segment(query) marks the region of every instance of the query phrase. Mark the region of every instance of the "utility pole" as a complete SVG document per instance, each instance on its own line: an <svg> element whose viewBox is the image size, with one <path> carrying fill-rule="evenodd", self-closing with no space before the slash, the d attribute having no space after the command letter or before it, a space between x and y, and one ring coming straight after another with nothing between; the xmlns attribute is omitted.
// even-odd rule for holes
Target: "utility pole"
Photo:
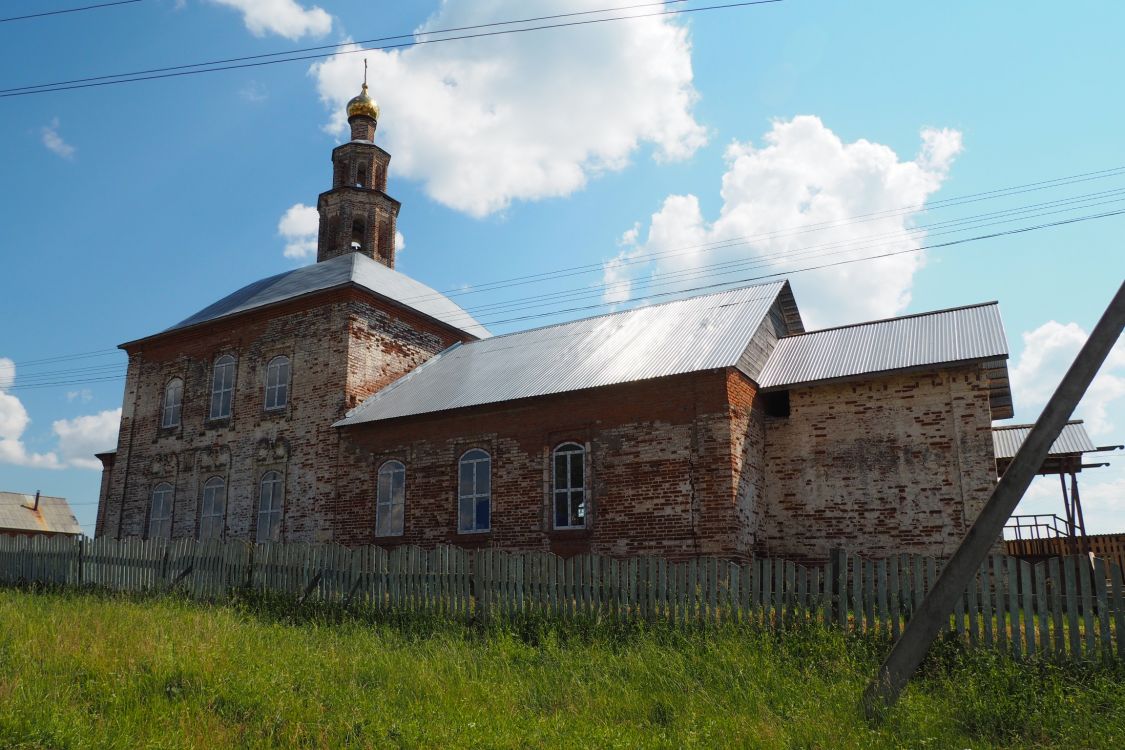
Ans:
<svg viewBox="0 0 1125 750"><path fill-rule="evenodd" d="M877 718L894 703L940 631L947 626L956 602L990 551L1058 436L1125 327L1125 284L1122 284L1044 409L976 520L909 622L864 694L864 709L869 719Z"/></svg>

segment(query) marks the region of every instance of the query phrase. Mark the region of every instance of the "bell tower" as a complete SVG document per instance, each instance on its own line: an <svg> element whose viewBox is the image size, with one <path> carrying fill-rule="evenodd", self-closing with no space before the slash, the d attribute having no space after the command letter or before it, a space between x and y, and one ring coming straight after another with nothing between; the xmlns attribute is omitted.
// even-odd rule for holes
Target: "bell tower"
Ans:
<svg viewBox="0 0 1125 750"><path fill-rule="evenodd" d="M379 114L378 106L368 93L365 70L365 78L360 94L347 103L347 112L352 140L332 150L333 176L332 189L321 194L318 199L319 225L317 262L325 261L352 252L359 252L393 269L395 260L396 221L401 204L386 194L387 172L391 155L373 143Z"/></svg>

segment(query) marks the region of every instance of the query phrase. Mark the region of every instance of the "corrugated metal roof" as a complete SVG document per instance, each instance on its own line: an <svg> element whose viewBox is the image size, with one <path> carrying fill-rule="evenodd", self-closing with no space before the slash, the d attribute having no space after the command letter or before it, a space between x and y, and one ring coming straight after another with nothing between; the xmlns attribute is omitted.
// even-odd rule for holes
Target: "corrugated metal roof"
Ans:
<svg viewBox="0 0 1125 750"><path fill-rule="evenodd" d="M66 534L81 534L81 529L66 500L58 497L40 496L38 510L33 510L35 500L35 496L18 493L0 492L0 530L11 530L29 532L48 532Z"/></svg>
<svg viewBox="0 0 1125 750"><path fill-rule="evenodd" d="M1049 451L1049 456L1084 453L1096 450L1084 428L1082 420L1075 420L1067 423ZM1033 427L1032 424L993 426L993 437L996 459L1013 458Z"/></svg>
<svg viewBox="0 0 1125 750"><path fill-rule="evenodd" d="M452 347L355 407L337 426L341 426L551 394L737 365L740 357L777 298L788 286L782 281L681 300L491 338Z"/></svg>
<svg viewBox="0 0 1125 750"><path fill-rule="evenodd" d="M997 303L983 304L828 329L781 338L758 378L761 388L787 387L872 373L954 362L1006 358L1009 353Z"/></svg>
<svg viewBox="0 0 1125 750"><path fill-rule="evenodd" d="M437 291L360 253L350 253L330 260L316 263L257 281L244 287L169 328L165 332L184 328L308 294L350 284L355 284L396 303L413 309L429 317L479 338L489 338L489 332L458 305Z"/></svg>

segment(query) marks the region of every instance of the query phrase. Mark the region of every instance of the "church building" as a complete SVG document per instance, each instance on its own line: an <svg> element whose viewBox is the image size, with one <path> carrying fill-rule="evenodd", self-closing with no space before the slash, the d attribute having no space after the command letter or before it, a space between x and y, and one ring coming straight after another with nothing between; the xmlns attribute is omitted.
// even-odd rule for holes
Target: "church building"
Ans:
<svg viewBox="0 0 1125 750"><path fill-rule="evenodd" d="M390 155L374 142L379 112L365 85L346 107L352 138L332 151L332 188L320 195L317 263L253 282L159 333L120 345L129 358L117 450L104 454L97 536L438 545L632 555L825 558L835 546L872 556L903 552L949 555L997 482L991 420L1012 416L1005 335L996 302L806 332L791 286L784 279L495 337L448 297L395 270L395 224L401 204L386 193Z"/></svg>

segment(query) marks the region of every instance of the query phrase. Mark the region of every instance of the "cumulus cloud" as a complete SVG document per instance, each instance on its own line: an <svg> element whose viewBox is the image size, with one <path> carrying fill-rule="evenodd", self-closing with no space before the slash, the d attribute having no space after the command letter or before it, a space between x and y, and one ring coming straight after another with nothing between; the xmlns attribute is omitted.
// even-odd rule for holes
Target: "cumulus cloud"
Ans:
<svg viewBox="0 0 1125 750"><path fill-rule="evenodd" d="M58 132L60 125L58 117L52 119L51 124L41 129L41 139L43 144L46 148L60 157L70 159L76 153L76 148L65 141Z"/></svg>
<svg viewBox="0 0 1125 750"><path fill-rule="evenodd" d="M400 231L396 229L395 236L395 247L396 253L401 253L405 248L406 244L404 236Z"/></svg>
<svg viewBox="0 0 1125 750"><path fill-rule="evenodd" d="M1010 369L1010 377L1016 409L1030 419L1036 416L1054 391L1088 337L1088 333L1074 322L1063 324L1053 320L1022 334L1024 347L1018 360ZM1113 413L1118 405L1125 406L1125 344L1119 341L1113 349L1075 411L1076 416L1085 420L1088 432L1095 436L1111 437L1115 429Z"/></svg>
<svg viewBox="0 0 1125 750"><path fill-rule="evenodd" d="M5 391L14 383L16 372L14 361L6 358L0 358L0 463L4 463L39 468L62 468L56 453L39 454L29 451L23 441L23 435L30 422L30 418L20 399Z"/></svg>
<svg viewBox="0 0 1125 750"><path fill-rule="evenodd" d="M58 440L58 451L64 464L74 467L99 470L103 467L93 454L113 449L116 445L122 409L118 408L92 415L80 416L73 419L64 419L55 421L52 426Z"/></svg>
<svg viewBox="0 0 1125 750"><path fill-rule="evenodd" d="M247 29L254 35L259 37L269 33L295 40L307 35L318 37L325 35L332 29L332 16L318 6L306 8L294 0L211 0L213 3L235 9L241 13Z"/></svg>
<svg viewBox="0 0 1125 750"><path fill-rule="evenodd" d="M962 149L961 134L954 130L923 129L919 153L911 160L901 160L890 147L861 139L847 144L816 116L802 116L775 121L759 147L748 141L732 143L725 152L727 167L719 190L723 203L716 220L707 220L695 195L671 195L651 218L644 242L636 244L645 255L664 254L651 262L631 264L633 277L638 280L645 274L668 274L661 283L666 288L685 287L720 280L706 265L723 264L723 278L749 277L793 268L921 247L924 239L919 232L910 233L917 211L897 211L905 206L919 206L945 182L952 162ZM922 252L797 274L791 279L807 326L814 327L896 315L909 304L914 275L925 263ZM605 264L605 282L620 282L622 254ZM606 287L606 302L619 296L620 284ZM880 212L887 213L859 223L842 220Z"/></svg>
<svg viewBox="0 0 1125 750"><path fill-rule="evenodd" d="M338 55L311 67L322 99L334 114L328 129L343 136L345 129L344 103L356 94L363 75L363 57L370 63L369 83L382 111L379 138L394 157L397 174L422 181L428 195L438 202L479 218L503 210L512 203L570 195L600 172L622 170L642 144L651 145L658 160L686 159L707 140L705 131L692 115L697 94L692 84L691 46L687 29L668 18L656 17L566 31L545 31L392 50ZM527 4L516 0L493 0L487 3L447 0L417 31L463 26L527 15ZM563 0L552 7L558 12L590 10L605 6L598 0Z"/></svg>
<svg viewBox="0 0 1125 750"><path fill-rule="evenodd" d="M289 208L280 219L278 226L278 232L286 241L284 252L285 257L300 259L315 256L317 248L317 238L319 222L319 214L315 207L297 203Z"/></svg>

